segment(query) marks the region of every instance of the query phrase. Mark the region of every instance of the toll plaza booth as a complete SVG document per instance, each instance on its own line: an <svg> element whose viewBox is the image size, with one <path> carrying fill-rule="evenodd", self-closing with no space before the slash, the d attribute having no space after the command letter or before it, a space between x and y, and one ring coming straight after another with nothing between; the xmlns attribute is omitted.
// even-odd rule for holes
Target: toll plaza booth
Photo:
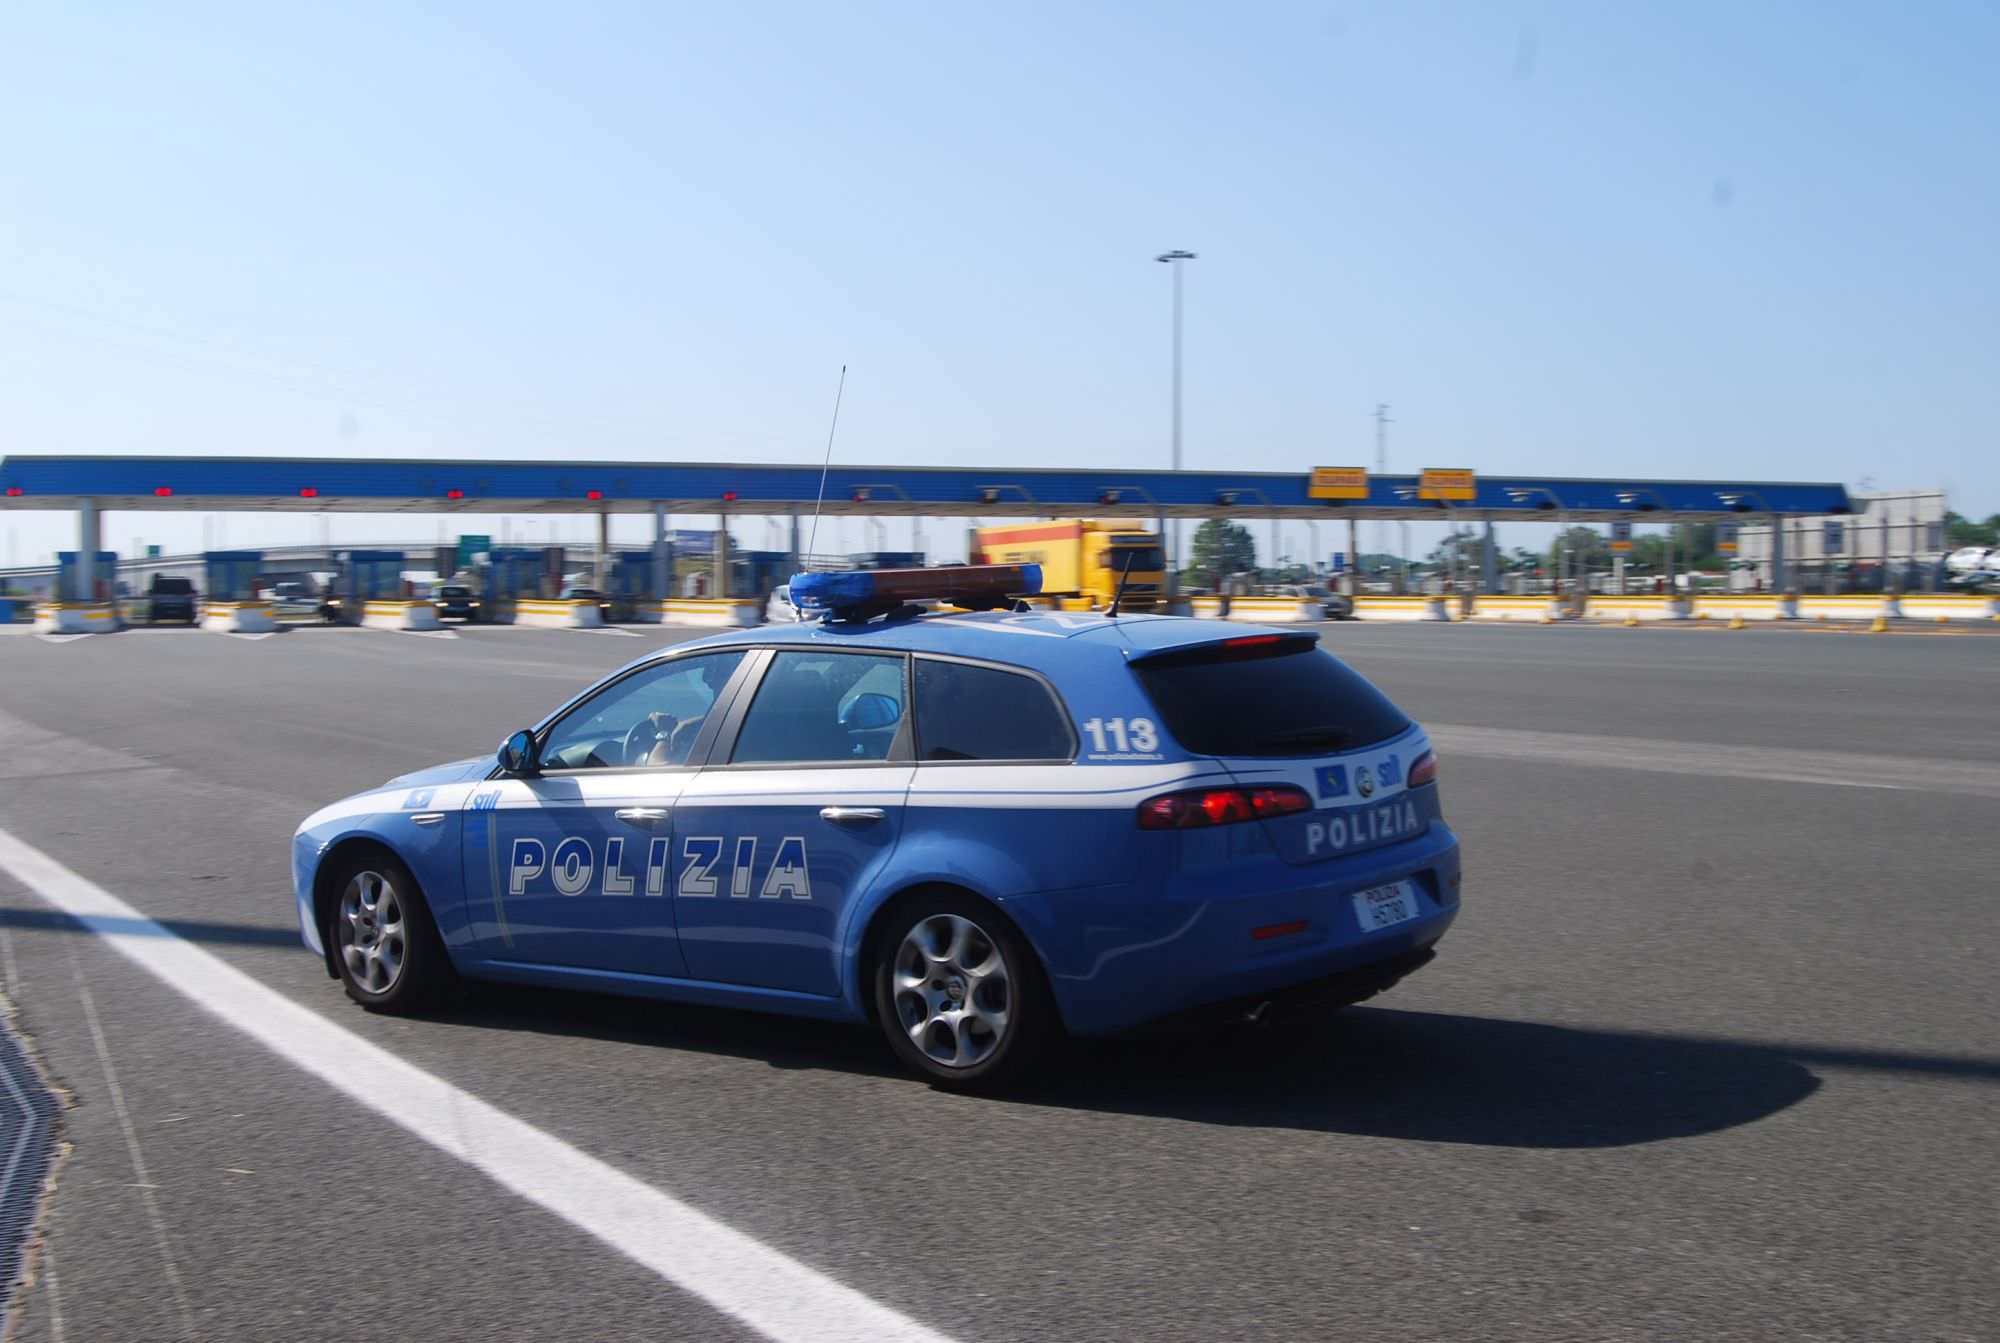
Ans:
<svg viewBox="0 0 2000 1343"><path fill-rule="evenodd" d="M56 598L59 602L83 604L108 603L115 600L116 552L96 551L96 561L92 574L86 578L81 551L60 551L58 555L58 574Z"/></svg>
<svg viewBox="0 0 2000 1343"><path fill-rule="evenodd" d="M482 582L482 609L487 620L509 622L515 619L517 602L540 598L547 557L540 548L491 548L487 553Z"/></svg>
<svg viewBox="0 0 2000 1343"><path fill-rule="evenodd" d="M648 612L653 612L651 618L657 619L656 603L664 595L655 590L655 554L651 548L619 550L613 553L611 570L605 595L610 600L612 619L619 621L630 621L645 618Z"/></svg>
<svg viewBox="0 0 2000 1343"><path fill-rule="evenodd" d="M761 604L777 587L788 583L796 566L793 555L783 551L738 551L731 557L729 591L717 596L756 597Z"/></svg>
<svg viewBox="0 0 2000 1343"><path fill-rule="evenodd" d="M204 556L204 576L200 622L203 627L229 633L266 633L276 628L272 604L259 598L257 584L263 557L261 551L207 551Z"/></svg>
<svg viewBox="0 0 2000 1343"><path fill-rule="evenodd" d="M545 599L555 599L560 598L566 586L567 550L565 546L555 545L538 548L541 562L538 578L538 596Z"/></svg>
<svg viewBox="0 0 2000 1343"><path fill-rule="evenodd" d="M203 592L209 600L224 602L239 602L256 598L256 584L262 561L262 551L211 551L204 554L204 577Z"/></svg>
<svg viewBox="0 0 2000 1343"><path fill-rule="evenodd" d="M342 572L336 580L336 595L341 599L340 618L350 623L364 623L369 602L400 602L404 595L402 571L406 559L402 551L355 550L345 552Z"/></svg>
<svg viewBox="0 0 2000 1343"><path fill-rule="evenodd" d="M62 551L57 554L57 579L52 601L36 607L35 624L42 631L63 634L107 631L120 627L116 580L116 552L94 551L94 563L86 563L86 551Z"/></svg>

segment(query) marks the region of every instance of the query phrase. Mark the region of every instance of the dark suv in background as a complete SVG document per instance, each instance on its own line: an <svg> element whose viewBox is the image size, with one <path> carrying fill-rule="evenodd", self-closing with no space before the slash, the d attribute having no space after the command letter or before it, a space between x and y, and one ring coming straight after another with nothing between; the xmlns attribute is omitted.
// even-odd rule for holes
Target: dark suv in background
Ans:
<svg viewBox="0 0 2000 1343"><path fill-rule="evenodd" d="M189 578L155 574L151 580L147 595L146 620L149 625L166 620L178 621L192 625L197 622L199 611L198 598L194 584Z"/></svg>

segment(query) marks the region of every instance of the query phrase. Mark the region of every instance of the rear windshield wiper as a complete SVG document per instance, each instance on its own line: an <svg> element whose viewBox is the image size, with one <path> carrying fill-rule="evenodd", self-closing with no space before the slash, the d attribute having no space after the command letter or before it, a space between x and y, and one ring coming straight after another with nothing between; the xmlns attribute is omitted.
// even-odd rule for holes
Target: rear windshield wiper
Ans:
<svg viewBox="0 0 2000 1343"><path fill-rule="evenodd" d="M1335 725L1314 725L1270 734L1257 738L1255 744L1260 747L1313 746L1339 747L1346 745L1352 736L1351 728Z"/></svg>

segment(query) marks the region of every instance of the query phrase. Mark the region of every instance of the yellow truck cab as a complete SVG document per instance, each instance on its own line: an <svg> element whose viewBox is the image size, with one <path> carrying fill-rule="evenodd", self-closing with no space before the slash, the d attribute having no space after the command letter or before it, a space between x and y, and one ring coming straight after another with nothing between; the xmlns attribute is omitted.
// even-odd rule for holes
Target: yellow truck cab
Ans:
<svg viewBox="0 0 2000 1343"><path fill-rule="evenodd" d="M1042 591L1063 609L1100 610L1110 606L1124 571L1129 568L1121 610L1132 611L1164 610L1167 596L1163 549L1158 536L1118 521L1062 520L1018 526L978 528L973 532L972 564L1036 563L1043 567Z"/></svg>

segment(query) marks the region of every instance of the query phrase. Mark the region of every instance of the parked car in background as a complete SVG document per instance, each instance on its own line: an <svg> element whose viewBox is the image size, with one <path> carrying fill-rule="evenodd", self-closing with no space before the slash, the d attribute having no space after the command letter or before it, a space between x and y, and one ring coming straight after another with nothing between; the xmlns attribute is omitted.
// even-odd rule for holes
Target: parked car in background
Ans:
<svg viewBox="0 0 2000 1343"><path fill-rule="evenodd" d="M470 586L462 583L440 583L434 587L432 598L440 620L475 621L481 618L481 603Z"/></svg>
<svg viewBox="0 0 2000 1343"><path fill-rule="evenodd" d="M613 620L613 605L610 599L597 589L584 586L575 586L564 589L560 596L563 601L584 601L595 602L599 609L601 618L608 623Z"/></svg>
<svg viewBox="0 0 2000 1343"><path fill-rule="evenodd" d="M175 621L192 625L199 619L198 595L192 580L184 577L157 574L152 577L147 594L145 619L147 624L155 624L165 621Z"/></svg>
<svg viewBox="0 0 2000 1343"><path fill-rule="evenodd" d="M1266 590L1267 595L1293 599L1318 605L1324 619L1347 619L1353 615L1353 603L1350 597L1332 592L1324 586L1316 584L1282 584L1270 586Z"/></svg>

